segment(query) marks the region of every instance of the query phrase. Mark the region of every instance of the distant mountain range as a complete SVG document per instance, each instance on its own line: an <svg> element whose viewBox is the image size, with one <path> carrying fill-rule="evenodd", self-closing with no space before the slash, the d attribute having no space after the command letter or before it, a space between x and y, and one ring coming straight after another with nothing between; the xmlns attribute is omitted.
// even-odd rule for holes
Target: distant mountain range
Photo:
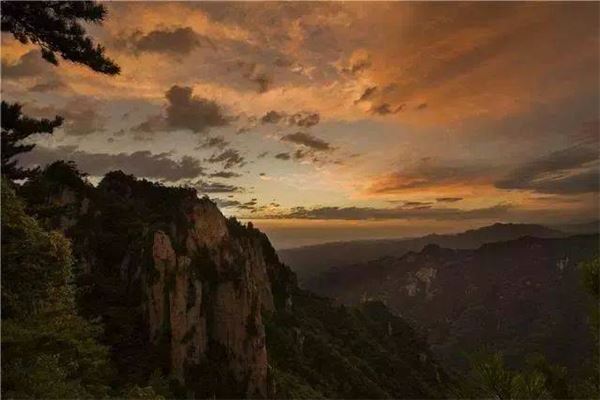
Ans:
<svg viewBox="0 0 600 400"><path fill-rule="evenodd" d="M436 354L448 364L459 366L462 354L477 350L483 346L504 352L509 362L519 365L530 353L539 352L552 361L576 369L591 354L593 341L588 321L591 300L581 286L581 277L577 267L580 262L598 255L600 237L596 234L557 238L541 238L525 237L515 240L486 244L475 250L449 249L432 244L417 252L409 252L400 257L391 256L332 269L304 283L309 290L335 298L339 303L352 304L376 300L382 301L394 312L423 330ZM503 235L508 236L525 232L557 236L558 232L541 227L513 225L495 225L490 227L453 236L429 236L439 241L465 247L476 243L479 230L481 242Z"/></svg>
<svg viewBox="0 0 600 400"><path fill-rule="evenodd" d="M409 251L419 251L429 244L435 244L443 247L457 249L475 249L486 243L510 240L526 236L545 238L563 237L568 235L560 230L536 224L507 224L497 223L492 225L455 234L432 234L421 237L404 239L370 240L336 242L279 250L280 259L295 271L301 284L333 267L364 262L383 257L399 257ZM594 232L592 223L586 225L570 226L572 230L564 232L582 233L582 229L586 233L597 232L597 224Z"/></svg>

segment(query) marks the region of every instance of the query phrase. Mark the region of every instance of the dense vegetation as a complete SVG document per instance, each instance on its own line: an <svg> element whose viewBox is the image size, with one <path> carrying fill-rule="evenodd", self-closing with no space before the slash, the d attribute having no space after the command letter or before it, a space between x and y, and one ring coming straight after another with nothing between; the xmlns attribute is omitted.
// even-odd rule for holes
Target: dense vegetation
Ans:
<svg viewBox="0 0 600 400"><path fill-rule="evenodd" d="M386 398L402 396L406 398L431 398L444 397L443 385L448 379L433 360L424 341L417 339L412 328L399 318L392 315L382 303L367 303L357 308L332 305L331 300L319 297L308 292L300 291L293 297L293 312L274 315L267 325L267 341L274 380L279 396L285 398Z"/></svg>
<svg viewBox="0 0 600 400"><path fill-rule="evenodd" d="M32 218L25 213L23 205L7 182L2 179L2 396L8 398L50 398L103 397L109 393L108 384L111 372L107 348L99 344L100 326L84 319L77 314L75 302L75 290L72 284L72 259L69 241L59 233L45 230Z"/></svg>

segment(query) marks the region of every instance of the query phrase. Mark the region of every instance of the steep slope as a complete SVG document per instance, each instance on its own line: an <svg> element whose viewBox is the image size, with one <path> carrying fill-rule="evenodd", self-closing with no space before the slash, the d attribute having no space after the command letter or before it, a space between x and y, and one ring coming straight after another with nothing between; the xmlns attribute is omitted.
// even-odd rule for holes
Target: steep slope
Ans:
<svg viewBox="0 0 600 400"><path fill-rule="evenodd" d="M171 378L171 389L176 397L225 398L258 397L281 397L285 394L337 397L421 397L442 396L444 376L430 356L426 346L405 323L388 313L366 309L348 311L298 289L295 275L279 261L266 236L249 225L243 226L233 219L226 219L209 199L198 199L194 190L181 188L168 188L116 172L109 173L96 188L86 183L69 164L57 163L49 167L40 178L29 183L21 192L29 201L30 211L50 225L61 228L72 240L79 267L80 304L87 317L101 318L106 330L104 341L111 347L113 360L120 372L116 385L144 384L156 369ZM322 367L324 358L339 362L326 379L314 376ZM340 326L349 336L334 336L328 319L329 315L339 315ZM397 370L411 373L389 376L389 368L392 364ZM355 377L352 383L346 382L343 377ZM301 346L291 339L305 342ZM289 364L294 359L300 364Z"/></svg>
<svg viewBox="0 0 600 400"><path fill-rule="evenodd" d="M452 363L461 358L461 353L485 345L505 352L510 362L524 361L526 353L539 351L550 359L573 368L592 351L592 340L587 320L588 311L585 294L581 286L576 264L598 254L598 235L554 239L522 238L517 240L487 244L476 250L450 250L431 244L419 252L410 252L401 257L390 257L332 270L306 283L310 290L329 295L346 304L357 304L363 301L377 299L385 302L393 311L424 329L435 352Z"/></svg>
<svg viewBox="0 0 600 400"><path fill-rule="evenodd" d="M347 265L359 262L365 262L383 257L399 257L409 251L419 251L429 244L436 244L443 247L461 249L475 249L486 243L516 239L526 236L548 238L565 236L562 232L539 225L531 224L506 224L496 223L496 224L455 234L438 235L434 234L416 238L338 242L280 250L278 252L282 260L296 272L301 283L331 268Z"/></svg>

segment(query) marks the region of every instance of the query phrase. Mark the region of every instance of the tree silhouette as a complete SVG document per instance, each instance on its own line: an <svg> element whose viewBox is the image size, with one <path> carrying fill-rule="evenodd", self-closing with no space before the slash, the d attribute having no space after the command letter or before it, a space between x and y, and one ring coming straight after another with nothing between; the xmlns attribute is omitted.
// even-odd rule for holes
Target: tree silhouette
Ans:
<svg viewBox="0 0 600 400"><path fill-rule="evenodd" d="M95 45L91 37L87 36L81 22L102 23L106 14L106 10L104 6L93 1L3 1L1 5L1 31L10 32L22 43L34 43L41 47L43 58L54 65L58 65L56 52L64 59L77 63L83 64L98 72L111 75L119 74L120 68L113 61L105 56L103 47L99 43Z"/></svg>
<svg viewBox="0 0 600 400"><path fill-rule="evenodd" d="M94 71L110 75L118 74L121 68L105 55L103 46L93 43L92 38L86 35L82 22L101 24L107 12L104 6L93 1L3 1L0 3L1 19L1 32L11 32L16 39L25 44L32 43L41 47L43 59L58 66L57 53L64 59L90 67ZM1 161L2 173L10 179L24 179L32 176L36 170L26 170L18 167L14 156L31 150L35 144L22 144L23 140L34 134L52 134L54 129L62 125L62 118L57 116L53 120L29 118L21 113L22 106L18 103L10 104L3 101L1 119L1 138L2 150Z"/></svg>
<svg viewBox="0 0 600 400"><path fill-rule="evenodd" d="M57 116L53 120L45 119L36 119L28 117L22 114L21 110L22 106L18 103L12 104L2 101L1 106L1 147L2 145L1 159L2 173L10 179L23 179L31 177L36 171L31 169L24 169L17 166L17 161L13 157L19 154L30 151L35 145L33 144L23 144L22 140L34 134L43 133L52 134L54 129L58 127L62 124L62 118Z"/></svg>

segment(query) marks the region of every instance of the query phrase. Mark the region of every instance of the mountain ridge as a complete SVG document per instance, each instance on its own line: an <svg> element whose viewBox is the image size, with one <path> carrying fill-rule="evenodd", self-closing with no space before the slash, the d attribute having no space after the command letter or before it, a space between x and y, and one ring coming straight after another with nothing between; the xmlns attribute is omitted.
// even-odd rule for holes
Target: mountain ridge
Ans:
<svg viewBox="0 0 600 400"><path fill-rule="evenodd" d="M437 244L441 246L452 248L476 248L485 243L514 239L525 236L544 237L559 237L567 235L560 231L542 225L532 224L497 223L490 225L453 234L431 234L414 238L396 239L383 239L341 242L331 242L318 245L303 246L290 249L283 249L278 251L280 258L296 272L301 283L331 268L350 264L355 261L364 262L386 256L400 256L409 251L417 251L430 244Z"/></svg>
<svg viewBox="0 0 600 400"><path fill-rule="evenodd" d="M359 304L363 301L381 300L393 311L415 325L422 327L436 355L454 366L460 366L460 352L476 350L478 346L487 345L497 351L504 351L512 363L522 362L529 352L538 351L553 360L576 370L578 361L593 349L588 318L588 301L581 285L577 264L598 255L600 237L596 235L577 235L561 238L539 238L528 236L517 239L484 244L477 249L449 249L431 244L417 252L410 251L399 257L387 257L332 269L306 282L307 288L318 293L326 293L342 304Z"/></svg>

